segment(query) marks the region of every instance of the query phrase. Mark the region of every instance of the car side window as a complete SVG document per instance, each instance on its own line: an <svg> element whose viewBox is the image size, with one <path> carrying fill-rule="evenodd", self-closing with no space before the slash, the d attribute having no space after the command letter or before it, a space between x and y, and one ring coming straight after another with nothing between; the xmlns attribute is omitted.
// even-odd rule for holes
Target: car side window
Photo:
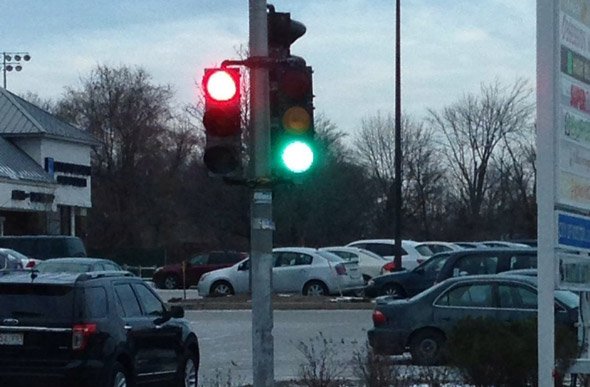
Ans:
<svg viewBox="0 0 590 387"><path fill-rule="evenodd" d="M8 265L8 256L3 254L0 254L0 270L6 269Z"/></svg>
<svg viewBox="0 0 590 387"><path fill-rule="evenodd" d="M208 255L202 254L193 257L189 259L189 263L193 265L203 265L207 263Z"/></svg>
<svg viewBox="0 0 590 387"><path fill-rule="evenodd" d="M537 293L529 289L520 286L516 287L517 293L520 300L521 307L525 309L537 309L538 301Z"/></svg>
<svg viewBox="0 0 590 387"><path fill-rule="evenodd" d="M160 300L148 289L146 285L142 284L134 284L133 287L137 292L142 306L146 315L153 316L162 316L164 313L164 307Z"/></svg>
<svg viewBox="0 0 590 387"><path fill-rule="evenodd" d="M476 255L470 256L468 255L458 260L456 263L453 275L465 275L488 274L497 274L498 256L480 256Z"/></svg>
<svg viewBox="0 0 590 387"><path fill-rule="evenodd" d="M96 286L98 287L89 287L85 288L84 293L86 309L86 317L91 319L98 318L103 318L107 316L107 297L105 288Z"/></svg>
<svg viewBox="0 0 590 387"><path fill-rule="evenodd" d="M217 264L222 264L226 263L226 253L222 252L211 252L209 256L209 264L213 264L213 265Z"/></svg>
<svg viewBox="0 0 590 387"><path fill-rule="evenodd" d="M533 269L537 268L537 257L534 255L515 255L510 257L510 261L509 264L510 270L527 269Z"/></svg>
<svg viewBox="0 0 590 387"><path fill-rule="evenodd" d="M120 302L121 306L123 310L124 316L129 317L138 317L142 315L141 309L138 301L130 285L131 284L116 284L115 287L115 292Z"/></svg>
<svg viewBox="0 0 590 387"><path fill-rule="evenodd" d="M104 265L103 263L104 269L104 270L111 271L117 271L121 269L114 265L109 263L105 263Z"/></svg>
<svg viewBox="0 0 590 387"><path fill-rule="evenodd" d="M484 307L493 307L492 288L492 284L469 284L471 285L466 285L455 287L447 291L436 301L436 305L440 306L463 307L475 307L479 308Z"/></svg>
<svg viewBox="0 0 590 387"><path fill-rule="evenodd" d="M384 256L392 256L396 255L395 245L391 244L383 243L367 243L365 247L366 249L371 251L379 255ZM401 247L401 255L407 255L407 252Z"/></svg>
<svg viewBox="0 0 590 387"><path fill-rule="evenodd" d="M285 252L278 254L275 260L275 267L286 267L293 266L308 265L312 263L313 259L310 255L298 253L290 252Z"/></svg>

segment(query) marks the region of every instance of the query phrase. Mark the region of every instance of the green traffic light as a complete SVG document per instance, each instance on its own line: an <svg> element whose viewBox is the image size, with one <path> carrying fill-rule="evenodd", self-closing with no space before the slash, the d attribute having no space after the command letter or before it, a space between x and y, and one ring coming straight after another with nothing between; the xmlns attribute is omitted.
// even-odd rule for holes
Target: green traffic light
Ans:
<svg viewBox="0 0 590 387"><path fill-rule="evenodd" d="M301 141L295 141L288 144L283 151L281 157L283 163L288 170L294 173L302 173L308 170L313 163L314 157L313 151L309 145Z"/></svg>

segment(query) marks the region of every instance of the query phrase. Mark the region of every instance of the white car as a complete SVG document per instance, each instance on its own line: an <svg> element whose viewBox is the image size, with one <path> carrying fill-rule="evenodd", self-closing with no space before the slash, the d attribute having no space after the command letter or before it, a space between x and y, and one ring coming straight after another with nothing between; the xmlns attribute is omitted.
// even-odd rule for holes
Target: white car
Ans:
<svg viewBox="0 0 590 387"><path fill-rule="evenodd" d="M311 248L292 247L294 248L273 248L272 286L275 293L297 293L305 295L322 295L339 294L364 288L364 282L357 262L345 262L342 258L331 253ZM249 274L250 262L248 257L232 266L202 274L198 284L199 296L217 296L246 293L249 291Z"/></svg>
<svg viewBox="0 0 590 387"><path fill-rule="evenodd" d="M395 256L395 239L371 239L369 240L360 240L349 243L347 246L357 247L365 249L382 256L388 261L393 261ZM420 253L416 248L419 242L408 240L402 240L402 268L409 270L413 269L421 262L427 259L429 257Z"/></svg>
<svg viewBox="0 0 590 387"><path fill-rule="evenodd" d="M374 277L381 275L381 270L384 265L389 262L388 260L383 257L368 250L356 247L344 246L333 246L331 247L325 247L318 249L322 251L327 251L337 255L347 261L357 261L365 282Z"/></svg>
<svg viewBox="0 0 590 387"><path fill-rule="evenodd" d="M0 248L0 254L10 256L20 261L22 265L23 268L27 268L27 269L35 267L35 265L41 260L30 258L19 252L12 249L4 248Z"/></svg>

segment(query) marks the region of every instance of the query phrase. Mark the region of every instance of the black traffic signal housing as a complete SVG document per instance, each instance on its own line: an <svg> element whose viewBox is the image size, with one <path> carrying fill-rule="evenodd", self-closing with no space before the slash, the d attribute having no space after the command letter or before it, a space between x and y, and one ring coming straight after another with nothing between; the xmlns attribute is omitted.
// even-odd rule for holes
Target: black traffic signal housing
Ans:
<svg viewBox="0 0 590 387"><path fill-rule="evenodd" d="M239 69L233 68L206 68L204 72L202 83L205 97L205 107L203 117L203 122L206 134L206 145L204 155L204 162L209 171L216 175L229 175L237 171L241 165L241 111L240 74Z"/></svg>
<svg viewBox="0 0 590 387"><path fill-rule="evenodd" d="M308 66L303 58L291 55L290 50L291 44L304 34L307 28L301 23L291 19L290 13L278 13L271 6L267 15L268 27L268 42L269 54L275 64L269 71L270 91L271 133L271 146L272 168L274 174L285 177L292 177L308 171L313 165L315 156L313 108L313 89L312 68Z"/></svg>

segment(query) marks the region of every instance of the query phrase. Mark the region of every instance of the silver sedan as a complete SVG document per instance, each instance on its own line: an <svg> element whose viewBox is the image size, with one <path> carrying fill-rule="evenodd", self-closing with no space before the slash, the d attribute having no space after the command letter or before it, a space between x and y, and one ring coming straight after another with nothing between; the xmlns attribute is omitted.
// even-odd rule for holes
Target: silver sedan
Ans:
<svg viewBox="0 0 590 387"><path fill-rule="evenodd" d="M321 295L340 294L364 288L363 278L357 262L347 262L334 254L311 248L292 247L273 249L273 262L272 277L273 291L279 293L297 293L305 295ZM198 286L199 294L203 296L216 296L245 293L249 292L249 272L250 266L249 257L230 267L206 273L201 277Z"/></svg>

